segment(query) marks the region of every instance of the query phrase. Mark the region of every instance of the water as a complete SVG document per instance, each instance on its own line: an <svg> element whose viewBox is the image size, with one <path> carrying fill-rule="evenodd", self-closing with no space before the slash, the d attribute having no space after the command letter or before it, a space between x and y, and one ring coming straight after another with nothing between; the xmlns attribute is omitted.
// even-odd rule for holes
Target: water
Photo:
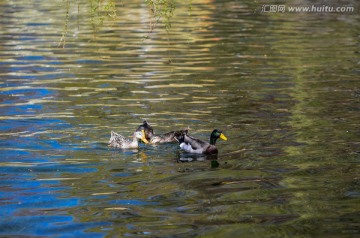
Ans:
<svg viewBox="0 0 360 238"><path fill-rule="evenodd" d="M0 151L0 236L91 237L355 237L360 234L359 219L359 134L360 85L359 80L359 15L355 13L330 14L260 13L262 3L251 1L193 1L191 13L187 3L178 3L169 34L159 25L146 41L142 40L149 30L149 12L142 2L125 1L117 6L118 19L105 18L102 26L96 18L91 19L90 6L84 1L70 2L68 26L66 31L66 4L61 1L8 1L1 1L0 40L0 103ZM214 159L182 153L176 144L140 146L138 150L116 150L106 147L111 130L130 136L143 119L147 119L158 134L189 126L192 135L206 140L213 128L222 129L229 141L218 141L219 155ZM358 13L359 4L353 0L349 2ZM65 31L65 42L60 39Z"/></svg>

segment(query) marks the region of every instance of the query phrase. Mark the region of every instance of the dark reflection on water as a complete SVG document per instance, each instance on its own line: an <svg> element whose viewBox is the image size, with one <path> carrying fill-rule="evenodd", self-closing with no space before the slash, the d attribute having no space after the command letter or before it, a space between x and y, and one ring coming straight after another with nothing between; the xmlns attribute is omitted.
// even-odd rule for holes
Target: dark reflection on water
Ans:
<svg viewBox="0 0 360 238"><path fill-rule="evenodd" d="M84 1L78 13L76 5L70 4L70 18L65 48L58 47L64 26L65 10L56 2L1 1L0 38L0 130L0 236L47 236L218 237L354 237L359 235L359 116L360 102L359 75L358 14L290 14L267 14L259 12L262 3L251 1L193 1L190 17L188 5L178 3L169 35L159 27L146 41L142 41L148 30L148 11L143 4L126 1L118 7L118 19L106 21L94 30ZM213 128L221 129L230 140L216 142L220 152L215 158L182 153L176 144L142 145L137 150L116 150L106 147L111 130L130 136L143 119L147 119L159 134L189 126L192 135L207 141ZM358 11L359 3L348 1Z"/></svg>

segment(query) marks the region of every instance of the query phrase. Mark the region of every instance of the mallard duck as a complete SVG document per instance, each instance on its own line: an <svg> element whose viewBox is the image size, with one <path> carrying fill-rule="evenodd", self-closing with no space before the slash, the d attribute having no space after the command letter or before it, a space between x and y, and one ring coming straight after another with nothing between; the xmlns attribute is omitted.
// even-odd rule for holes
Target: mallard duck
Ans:
<svg viewBox="0 0 360 238"><path fill-rule="evenodd" d="M224 140L227 140L226 136L220 130L216 129L214 129L210 136L210 143L208 143L202 140L193 137L186 134L181 134L181 135L176 137L176 138L179 142L180 148L185 151L190 153L203 154L217 154L218 152L217 148L215 146L216 141L219 137L220 138Z"/></svg>
<svg viewBox="0 0 360 238"><path fill-rule="evenodd" d="M173 131L160 135L155 135L150 139L150 143L154 144L159 143L166 143L177 142L177 141L176 137L181 135L184 134L186 135L188 133L188 129L184 129L184 130Z"/></svg>
<svg viewBox="0 0 360 238"><path fill-rule="evenodd" d="M139 127L135 130L137 131L141 131L143 130L145 134L145 138L148 140L149 140L155 135L153 131L153 129L150 125L145 119L143 122L143 124L139 125Z"/></svg>
<svg viewBox="0 0 360 238"><path fill-rule="evenodd" d="M121 148L125 148L123 149L130 148L138 148L138 141L139 139L143 141L146 144L149 142L146 140L144 130L140 130L142 131L138 131L134 132L132 140L125 137L113 131L111 131L111 137L108 143L110 147Z"/></svg>
<svg viewBox="0 0 360 238"><path fill-rule="evenodd" d="M155 135L153 129L147 121L145 120L142 125L139 126L136 131L139 131L144 130L145 136L145 137L151 144L164 143L177 142L176 136L179 136L183 134L187 134L188 133L188 129L173 131L160 135Z"/></svg>

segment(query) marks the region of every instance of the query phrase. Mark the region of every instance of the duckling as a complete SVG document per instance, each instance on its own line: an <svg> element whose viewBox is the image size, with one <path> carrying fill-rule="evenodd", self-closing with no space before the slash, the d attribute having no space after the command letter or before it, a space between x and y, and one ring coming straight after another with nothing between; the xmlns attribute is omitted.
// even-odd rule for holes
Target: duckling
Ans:
<svg viewBox="0 0 360 238"><path fill-rule="evenodd" d="M179 136L183 134L187 134L188 133L188 129L173 131L160 135L155 135L153 129L147 121L145 120L142 125L139 126L136 131L139 131L144 130L145 134L145 138L150 141L151 144L177 142L176 136Z"/></svg>
<svg viewBox="0 0 360 238"><path fill-rule="evenodd" d="M193 137L186 134L180 134L182 135L176 137L179 143L181 149L185 151L190 153L203 154L215 154L219 153L215 145L217 139L220 138L224 140L227 140L226 136L223 134L221 130L215 129L214 129L210 136L210 143L208 143L202 140Z"/></svg>
<svg viewBox="0 0 360 238"><path fill-rule="evenodd" d="M113 131L111 131L111 137L108 143L110 147L121 148L125 149L130 148L138 148L138 141L139 139L143 141L146 145L148 143L147 138L146 140L144 130L140 130L142 131L138 131L134 132L132 140L125 137Z"/></svg>

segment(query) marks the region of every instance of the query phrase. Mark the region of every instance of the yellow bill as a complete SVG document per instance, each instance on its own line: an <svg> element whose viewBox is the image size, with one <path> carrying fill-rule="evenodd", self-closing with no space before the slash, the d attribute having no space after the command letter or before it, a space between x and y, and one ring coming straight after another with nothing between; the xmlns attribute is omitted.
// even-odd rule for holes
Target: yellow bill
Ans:
<svg viewBox="0 0 360 238"><path fill-rule="evenodd" d="M141 140L146 144L148 144L149 143L147 139L145 138L145 134L144 130L141 130L142 136Z"/></svg>
<svg viewBox="0 0 360 238"><path fill-rule="evenodd" d="M220 137L221 139L226 141L227 139L227 137L222 133L221 132Z"/></svg>

